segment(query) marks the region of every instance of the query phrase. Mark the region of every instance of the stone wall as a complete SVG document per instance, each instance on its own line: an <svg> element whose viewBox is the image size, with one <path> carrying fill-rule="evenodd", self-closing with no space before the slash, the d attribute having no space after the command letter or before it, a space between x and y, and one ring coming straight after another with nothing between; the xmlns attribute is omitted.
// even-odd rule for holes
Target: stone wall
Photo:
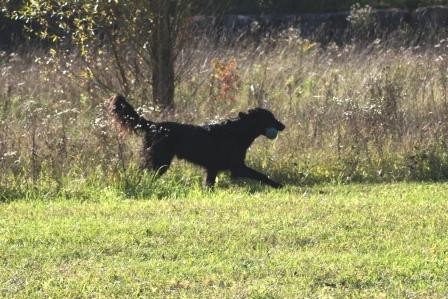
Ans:
<svg viewBox="0 0 448 299"><path fill-rule="evenodd" d="M350 33L350 23L347 18L350 12L337 12L333 13L308 13L291 15L283 14L248 15L227 15L220 17L197 16L193 18L193 22L200 31L219 30L219 32L231 35L243 32L251 32L255 34L262 34L269 31L290 28L294 28L299 29L302 36L308 38L318 36L327 40L343 41ZM372 11L376 31L389 32L405 27L421 35L423 33L448 32L448 6L432 6L419 8L413 11L400 9L380 9ZM19 23L15 23L4 18L0 15L0 49L8 48L12 43L16 42L20 43L23 39L21 28Z"/></svg>
<svg viewBox="0 0 448 299"><path fill-rule="evenodd" d="M227 15L219 18L215 17L198 16L193 19L199 28L218 28L226 33L245 32L255 32L262 33L273 29L278 30L289 28L295 28L300 30L302 36L309 37L318 34L326 34L335 39L343 38L350 30L350 23L348 20L349 12L336 12L334 13L309 13L292 15L280 14L252 15ZM419 8L413 11L401 9L384 9L372 10L372 14L375 30L385 32L391 32L404 27L415 32L436 31L448 31L448 6L434 6Z"/></svg>

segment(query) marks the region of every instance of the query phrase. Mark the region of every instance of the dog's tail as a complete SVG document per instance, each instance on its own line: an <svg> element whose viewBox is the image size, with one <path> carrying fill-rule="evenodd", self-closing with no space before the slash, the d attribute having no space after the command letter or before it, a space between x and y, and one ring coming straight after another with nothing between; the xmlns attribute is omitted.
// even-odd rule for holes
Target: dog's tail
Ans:
<svg viewBox="0 0 448 299"><path fill-rule="evenodd" d="M125 97L118 95L114 95L109 100L108 111L115 123L118 124L122 132L126 132L131 130L135 132L142 132L147 130L154 123L147 120L143 117L139 115L131 105L126 101Z"/></svg>

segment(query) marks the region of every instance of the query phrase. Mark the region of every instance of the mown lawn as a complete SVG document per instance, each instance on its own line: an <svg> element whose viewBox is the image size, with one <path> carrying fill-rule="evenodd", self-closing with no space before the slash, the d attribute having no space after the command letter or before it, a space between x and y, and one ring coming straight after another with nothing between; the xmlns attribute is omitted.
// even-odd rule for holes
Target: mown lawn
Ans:
<svg viewBox="0 0 448 299"><path fill-rule="evenodd" d="M217 188L214 192L192 191L185 198L145 199L127 199L112 190L99 190L97 197L85 200L64 199L44 200L21 200L0 204L0 297L103 297L172 297L233 298L374 297L443 298L448 296L448 184L432 184L400 183L402 184L299 187L289 187L281 191L263 189L253 192L244 188L224 189Z"/></svg>

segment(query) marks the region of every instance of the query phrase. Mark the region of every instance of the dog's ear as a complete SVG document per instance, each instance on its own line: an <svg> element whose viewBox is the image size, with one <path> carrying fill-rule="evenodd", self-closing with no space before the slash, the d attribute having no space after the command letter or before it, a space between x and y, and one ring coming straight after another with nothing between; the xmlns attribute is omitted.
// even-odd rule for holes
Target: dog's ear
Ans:
<svg viewBox="0 0 448 299"><path fill-rule="evenodd" d="M240 119L244 119L244 118L248 117L248 114L244 112L239 112L239 113L238 115Z"/></svg>
<svg viewBox="0 0 448 299"><path fill-rule="evenodd" d="M248 110L248 114L254 114L261 111L262 109L258 107L254 108L252 108Z"/></svg>

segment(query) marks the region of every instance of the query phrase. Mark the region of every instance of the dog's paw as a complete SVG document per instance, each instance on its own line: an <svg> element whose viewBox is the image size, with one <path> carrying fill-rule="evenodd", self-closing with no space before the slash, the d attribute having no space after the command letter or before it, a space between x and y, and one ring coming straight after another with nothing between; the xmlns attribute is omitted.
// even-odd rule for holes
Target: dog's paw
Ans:
<svg viewBox="0 0 448 299"><path fill-rule="evenodd" d="M283 185L279 183L273 182L272 185L273 188L279 189L285 187Z"/></svg>

